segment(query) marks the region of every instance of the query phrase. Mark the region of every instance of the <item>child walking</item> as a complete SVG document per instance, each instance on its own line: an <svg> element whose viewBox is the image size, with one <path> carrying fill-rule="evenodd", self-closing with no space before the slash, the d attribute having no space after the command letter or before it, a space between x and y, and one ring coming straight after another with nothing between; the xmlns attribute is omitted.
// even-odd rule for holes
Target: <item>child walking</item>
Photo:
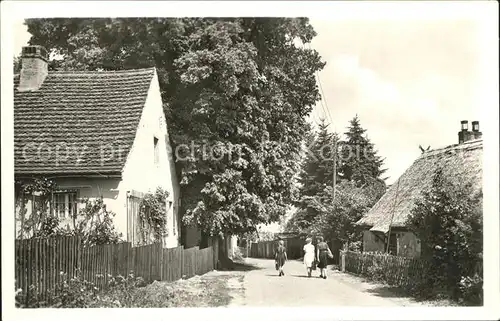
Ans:
<svg viewBox="0 0 500 321"><path fill-rule="evenodd" d="M285 262L287 259L286 249L284 245L284 242L285 241L281 240L278 242L278 246L275 253L275 257L276 265L278 269L279 273L279 276L284 276L283 265L284 267Z"/></svg>

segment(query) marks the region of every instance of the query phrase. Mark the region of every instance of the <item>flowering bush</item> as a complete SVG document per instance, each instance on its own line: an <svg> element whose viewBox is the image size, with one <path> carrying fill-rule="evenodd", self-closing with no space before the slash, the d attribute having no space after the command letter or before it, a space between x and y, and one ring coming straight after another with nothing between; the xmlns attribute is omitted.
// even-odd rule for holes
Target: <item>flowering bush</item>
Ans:
<svg viewBox="0 0 500 321"><path fill-rule="evenodd" d="M84 199L81 202L85 204L84 208L79 211L78 216L73 218L73 229L68 232L71 234L79 235L83 237L83 242L88 245L105 244L112 244L120 242L122 234L116 231L113 221L113 217L117 214L107 209L102 197L100 197L92 200Z"/></svg>
<svg viewBox="0 0 500 321"><path fill-rule="evenodd" d="M19 308L36 308L45 306L46 302L41 299L38 293L37 288L32 284L28 289L27 293L22 291L22 289L17 289L15 293L15 306Z"/></svg>
<svg viewBox="0 0 500 321"><path fill-rule="evenodd" d="M52 298L51 307L56 308L60 307L83 308L89 307L96 298L98 288L92 283L82 279L79 274L69 280L66 273L61 273L64 277L63 281L56 286L55 294Z"/></svg>
<svg viewBox="0 0 500 321"><path fill-rule="evenodd" d="M476 274L472 277L462 277L461 282L460 280L459 286L462 296L462 300L467 303L473 305L481 305L483 301L483 278L478 274Z"/></svg>
<svg viewBox="0 0 500 321"><path fill-rule="evenodd" d="M47 237L55 235L60 235L61 233L59 226L60 221L58 217L54 216L45 216L41 222L40 232L36 235L39 237Z"/></svg>
<svg viewBox="0 0 500 321"><path fill-rule="evenodd" d="M82 308L105 307L120 307L136 300L133 289L147 285L141 277L136 277L132 272L126 277L119 275L115 277L110 276L107 290L103 291L99 291L98 287L93 283L83 279L79 271L77 271L77 275L70 279L66 273L60 272L62 279L56 286L54 292L49 292L44 296L40 295L37 288L33 285L29 287L26 294L21 289L17 289L15 295L16 307L23 308L38 308L42 307L57 308Z"/></svg>

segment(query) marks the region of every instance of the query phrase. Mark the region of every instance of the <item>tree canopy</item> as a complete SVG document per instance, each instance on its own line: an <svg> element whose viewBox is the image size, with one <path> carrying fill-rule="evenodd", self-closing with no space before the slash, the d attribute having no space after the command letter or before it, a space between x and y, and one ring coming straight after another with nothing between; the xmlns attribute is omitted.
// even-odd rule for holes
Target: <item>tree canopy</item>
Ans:
<svg viewBox="0 0 500 321"><path fill-rule="evenodd" d="M275 221L284 213L292 195L293 179L298 169L301 144L309 129L305 119L320 96L314 74L325 66L316 51L295 44L299 41L309 43L316 34L306 18L119 18L73 19L58 18L54 19L26 19L28 30L32 35L30 43L45 46L52 55L61 55L64 59L51 61L51 68L67 70L120 70L155 66L158 72L165 113L169 122L169 135L173 146L195 145L190 154L178 156L177 163L181 181L182 204L185 210L184 223L198 225L203 231L214 235L220 233L241 233L254 230L257 224ZM208 157L204 157L207 147L210 152Z"/></svg>
<svg viewBox="0 0 500 321"><path fill-rule="evenodd" d="M327 129L328 125L324 119L318 124L318 130L310 140L307 155L302 166L300 178L301 185L299 192L301 196L296 204L298 209L294 216L287 224L286 230L317 234L321 234L330 239L335 239L359 246L359 234L354 224L375 204L385 191L385 181L379 177L386 169L382 169L383 161L378 155L373 145L366 136L366 130L362 128L358 116L351 120L343 141L337 133L329 133ZM337 163L336 172L337 178L335 187L336 191L335 201L333 197L333 162L335 158ZM337 146L336 156L334 159L334 146Z"/></svg>

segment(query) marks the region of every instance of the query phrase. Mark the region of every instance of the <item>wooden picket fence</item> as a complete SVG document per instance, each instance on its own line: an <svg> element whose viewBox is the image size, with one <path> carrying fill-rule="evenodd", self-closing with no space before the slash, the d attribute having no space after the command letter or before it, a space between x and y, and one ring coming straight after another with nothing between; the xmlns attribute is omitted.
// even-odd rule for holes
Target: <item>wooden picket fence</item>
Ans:
<svg viewBox="0 0 500 321"><path fill-rule="evenodd" d="M386 254L366 253L347 251L342 253L344 253L345 271L364 276L376 281L382 281L390 285L399 286L406 286L414 282L419 278L424 275L426 267L425 261L419 259Z"/></svg>
<svg viewBox="0 0 500 321"><path fill-rule="evenodd" d="M342 270L366 277L375 281L380 281L393 286L408 287L421 281L424 276L428 273L429 266L424 259L398 256L387 254L345 251L340 251L340 257L345 256L341 261L345 263L344 267L340 266ZM475 273L482 275L482 262L478 262L470 272L468 273L472 275Z"/></svg>
<svg viewBox="0 0 500 321"><path fill-rule="evenodd" d="M174 248L162 248L161 243L136 247L132 247L128 242L87 247L83 245L82 241L79 237L69 236L22 240L15 240L15 277L16 289L21 289L26 294L30 286L35 286L39 295L43 296L55 290L56 286L66 278L74 278L80 270L80 276L85 280L93 283L100 290L105 289L111 277L120 275L127 276L132 272L136 277L141 277L148 283L156 281L173 281L186 277L204 274L214 269L218 257L212 247L201 249L197 247L185 249L181 246Z"/></svg>

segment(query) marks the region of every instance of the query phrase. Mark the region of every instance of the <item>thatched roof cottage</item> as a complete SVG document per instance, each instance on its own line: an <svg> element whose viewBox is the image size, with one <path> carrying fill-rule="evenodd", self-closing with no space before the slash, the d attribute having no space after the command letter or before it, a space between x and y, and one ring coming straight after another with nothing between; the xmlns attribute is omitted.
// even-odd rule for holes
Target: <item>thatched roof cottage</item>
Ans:
<svg viewBox="0 0 500 321"><path fill-rule="evenodd" d="M403 174L395 183L391 185L381 199L371 208L367 214L355 224L364 229L363 238L363 251L386 251L388 235L390 230L389 247L391 254L407 256L418 256L420 252L420 243L414 234L406 228L406 221L410 214L416 200L423 192L431 187L433 175L437 168L441 167L446 175L452 179L472 182L476 192L482 192L482 167L483 145L478 121L472 122L473 127L472 131L468 131L468 121L462 121L462 129L459 133L459 144L452 145L440 149L425 151Z"/></svg>

